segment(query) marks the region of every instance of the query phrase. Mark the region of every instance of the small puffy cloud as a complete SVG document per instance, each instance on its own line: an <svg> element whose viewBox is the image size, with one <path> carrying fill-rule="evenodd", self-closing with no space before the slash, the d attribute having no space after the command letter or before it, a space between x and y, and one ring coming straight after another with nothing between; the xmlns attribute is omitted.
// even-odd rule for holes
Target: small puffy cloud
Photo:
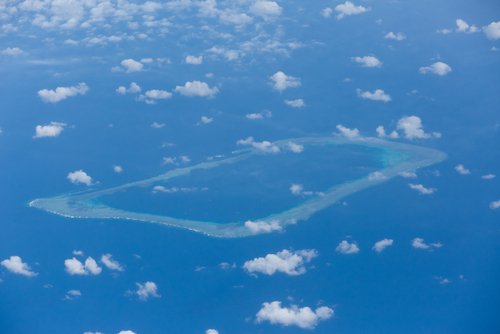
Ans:
<svg viewBox="0 0 500 334"><path fill-rule="evenodd" d="M470 170L466 168L465 167L463 164L458 164L455 168L456 172L462 175L467 175L471 174Z"/></svg>
<svg viewBox="0 0 500 334"><path fill-rule="evenodd" d="M402 32L395 33L391 31L392 32L387 33L384 37L386 39L394 40L398 41L402 41L402 40L406 39L406 38L405 34L401 33Z"/></svg>
<svg viewBox="0 0 500 334"><path fill-rule="evenodd" d="M292 100L286 100L284 101L288 106L296 108L300 108L305 107L305 103L303 99L294 99Z"/></svg>
<svg viewBox="0 0 500 334"><path fill-rule="evenodd" d="M385 239L380 240L375 243L372 249L376 252L380 253L381 252L386 248L392 246L393 244L393 239L389 239L385 238Z"/></svg>
<svg viewBox="0 0 500 334"><path fill-rule="evenodd" d="M82 294L80 290L68 290L65 295L64 300L74 300L82 296Z"/></svg>
<svg viewBox="0 0 500 334"><path fill-rule="evenodd" d="M108 253L109 254L103 254L101 257L101 261L108 269L116 271L122 271L124 270L121 264L117 261L113 259L112 260L112 255Z"/></svg>
<svg viewBox="0 0 500 334"><path fill-rule="evenodd" d="M245 139L241 139L237 141L237 144L240 145L246 146L250 146L255 149L266 153L276 153L280 152L280 148L276 145L268 141L263 141L259 142L255 141L253 137L248 137Z"/></svg>
<svg viewBox="0 0 500 334"><path fill-rule="evenodd" d="M417 174L413 171L404 171L399 173L398 174L398 175L404 178L417 178Z"/></svg>
<svg viewBox="0 0 500 334"><path fill-rule="evenodd" d="M229 61L233 61L239 58L240 57L240 53L236 50L230 50L223 48L215 46L207 50L209 52L216 55L224 57L225 59Z"/></svg>
<svg viewBox="0 0 500 334"><path fill-rule="evenodd" d="M283 91L287 89L288 88L299 87L301 84L300 79L297 78L292 76L287 75L283 72L282 71L278 71L270 77L270 78L273 83L273 88L278 91Z"/></svg>
<svg viewBox="0 0 500 334"><path fill-rule="evenodd" d="M356 243L355 242L351 243L346 240L343 240L337 245L336 250L337 252L343 254L347 254L347 255L351 254L355 254L359 252L360 250Z"/></svg>
<svg viewBox="0 0 500 334"><path fill-rule="evenodd" d="M84 171L80 169L80 170L75 171L68 173L67 178L71 183L78 184L84 184L87 186L91 186L93 183L93 179Z"/></svg>
<svg viewBox="0 0 500 334"><path fill-rule="evenodd" d="M361 57L357 56L358 57L352 57L351 59L352 61L360 64L364 67L373 68L377 67L378 68L382 67L383 63L377 58L374 56L365 56Z"/></svg>
<svg viewBox="0 0 500 334"><path fill-rule="evenodd" d="M24 53L23 50L17 47L8 47L4 49L1 52L2 55L13 56L18 56Z"/></svg>
<svg viewBox="0 0 500 334"><path fill-rule="evenodd" d="M185 63L188 64L195 65L199 65L203 63L203 56L197 56L189 55L185 57Z"/></svg>
<svg viewBox="0 0 500 334"><path fill-rule="evenodd" d="M219 334L219 332L215 329L207 329L205 332L205 334Z"/></svg>
<svg viewBox="0 0 500 334"><path fill-rule="evenodd" d="M378 171L377 171L370 173L368 176L368 180L373 181L382 181L387 179L387 175L386 177L382 172Z"/></svg>
<svg viewBox="0 0 500 334"><path fill-rule="evenodd" d="M304 150L304 146L293 142L292 141L288 141L290 142L287 142L286 147L288 150L294 153L302 153Z"/></svg>
<svg viewBox="0 0 500 334"><path fill-rule="evenodd" d="M425 242L423 238L417 237L412 240L412 247L416 249L427 250L433 250L439 248L443 247L442 243L438 242L430 243L431 244L425 243Z"/></svg>
<svg viewBox="0 0 500 334"><path fill-rule="evenodd" d="M83 263L74 257L66 260L64 262L66 272L71 275L98 275L102 272L102 268L98 266L97 262L91 257L87 257L84 263Z"/></svg>
<svg viewBox="0 0 500 334"><path fill-rule="evenodd" d="M191 161L191 160L188 156L184 155L177 157L163 157L163 164L165 165L172 164L177 165L187 163Z"/></svg>
<svg viewBox="0 0 500 334"><path fill-rule="evenodd" d="M245 115L246 118L252 120L260 120L266 118L271 118L272 116L272 112L268 111L263 111L265 112L255 113L250 113Z"/></svg>
<svg viewBox="0 0 500 334"><path fill-rule="evenodd" d="M144 96L146 99L146 103L147 101L158 100L162 100L169 99L172 97L172 93L168 92L168 91L156 89L152 89L145 92Z"/></svg>
<svg viewBox="0 0 500 334"><path fill-rule="evenodd" d="M281 231L283 228L277 220L273 220L268 222L266 221L253 221L249 220L244 223L244 226L254 234L270 233L273 232L277 231Z"/></svg>
<svg viewBox="0 0 500 334"><path fill-rule="evenodd" d="M417 116L405 116L400 119L397 124L397 129L403 131L405 138L410 139L425 139L433 137L436 138L440 138L441 134L436 132L430 133L426 133L423 128L422 120Z"/></svg>
<svg viewBox="0 0 500 334"><path fill-rule="evenodd" d="M451 72L452 72L452 68L447 64L443 62L436 62L428 66L420 67L419 70L420 73L425 74L429 73L434 74L440 76L444 76Z"/></svg>
<svg viewBox="0 0 500 334"><path fill-rule="evenodd" d="M324 18L328 18L331 17L331 16L333 12L332 8L328 7L325 8L321 10L321 14Z"/></svg>
<svg viewBox="0 0 500 334"><path fill-rule="evenodd" d="M353 2L347 1L342 4L340 4L335 7L335 11L338 13L336 17L339 20L345 17L345 16L356 15L364 13L368 11L369 11L369 9L361 5L357 6L352 3Z"/></svg>
<svg viewBox="0 0 500 334"><path fill-rule="evenodd" d="M21 257L17 256L10 256L9 258L1 261L0 264L9 271L15 274L16 274L28 277L33 277L39 274L35 273L37 272L32 271L30 267L27 263L23 262Z"/></svg>
<svg viewBox="0 0 500 334"><path fill-rule="evenodd" d="M199 81L192 81L184 83L184 86L176 86L175 91L185 96L189 96L190 97L194 96L203 97L212 97L216 95L219 91L217 87L210 88L207 83Z"/></svg>
<svg viewBox="0 0 500 334"><path fill-rule="evenodd" d="M296 305L292 305L289 307L282 307L280 301L274 301L269 303L267 302L263 303L261 308L256 315L256 319L259 324L266 321L270 323L285 326L296 326L305 329L313 329L317 326L319 322L331 318L334 314L333 309L325 306L320 307L314 310L309 307L299 307Z"/></svg>
<svg viewBox="0 0 500 334"><path fill-rule="evenodd" d="M200 119L200 124L208 124L212 123L214 119L210 117L206 116L202 116Z"/></svg>
<svg viewBox="0 0 500 334"><path fill-rule="evenodd" d="M372 92L366 91L362 91L358 89L358 96L364 99L369 99L369 100L385 102L389 102L392 100L391 99L390 95L386 94L383 89L376 89L376 90Z"/></svg>
<svg viewBox="0 0 500 334"><path fill-rule="evenodd" d="M496 22L492 22L487 26L483 28L483 30L488 39L495 40L500 39L500 21Z"/></svg>
<svg viewBox="0 0 500 334"><path fill-rule="evenodd" d="M277 2L264 0L257 0L252 4L250 8L250 12L256 15L266 17L273 16L277 16L281 14L282 13L282 9Z"/></svg>
<svg viewBox="0 0 500 334"><path fill-rule="evenodd" d="M117 334L135 334L137 333L131 330L122 330Z"/></svg>
<svg viewBox="0 0 500 334"><path fill-rule="evenodd" d="M428 188L424 186L421 184L415 184L409 183L411 184L408 184L410 188L418 192L423 195L428 195L432 194L438 190L434 188Z"/></svg>
<svg viewBox="0 0 500 334"><path fill-rule="evenodd" d="M297 196L302 194L304 188L303 187L301 184L292 184L289 189L292 194Z"/></svg>
<svg viewBox="0 0 500 334"><path fill-rule="evenodd" d="M341 135L349 139L353 139L358 138L360 137L360 133L358 129L356 128L352 129L342 126L344 125L338 124L336 127L338 131L339 131Z"/></svg>
<svg viewBox="0 0 500 334"><path fill-rule="evenodd" d="M120 62L120 65L124 68L127 73L139 72L143 70L144 66L144 64L139 61L129 58L130 59L125 59Z"/></svg>
<svg viewBox="0 0 500 334"><path fill-rule="evenodd" d="M141 88L137 83L133 82L131 82L128 88L124 86L119 86L116 90L117 93L123 95L128 94L126 93L131 93L133 94L141 92Z"/></svg>
<svg viewBox="0 0 500 334"><path fill-rule="evenodd" d="M158 294L158 289L156 283L149 281L142 283L137 283L136 282L137 290L133 292L140 300L145 301L151 298L159 298L162 296Z"/></svg>
<svg viewBox="0 0 500 334"><path fill-rule="evenodd" d="M255 259L244 262L243 268L249 273L259 273L267 275L273 275L278 272L284 273L288 275L293 276L304 274L306 271L305 264L310 262L313 258L317 256L317 251L313 250L299 250L294 252L285 249L275 254L268 254L264 257L255 258Z"/></svg>
<svg viewBox="0 0 500 334"><path fill-rule="evenodd" d="M495 210L499 208L500 208L500 200L498 200L490 202L489 207L490 209Z"/></svg>
<svg viewBox="0 0 500 334"><path fill-rule="evenodd" d="M469 25L465 20L461 19L457 19L456 22L456 31L459 32L468 33L472 33L479 32L479 28L473 25Z"/></svg>
<svg viewBox="0 0 500 334"><path fill-rule="evenodd" d="M123 167L119 165L114 165L113 167L113 171L118 174L122 173L123 171Z"/></svg>
<svg viewBox="0 0 500 334"><path fill-rule="evenodd" d="M44 102L52 103L56 103L71 97L78 95L85 95L89 89L85 83L80 83L76 86L64 87L58 87L54 90L44 89L38 91L38 95L42 100Z"/></svg>
<svg viewBox="0 0 500 334"><path fill-rule="evenodd" d="M497 176L494 174L485 174L487 175L482 175L481 178L485 180L490 180L495 178Z"/></svg>
<svg viewBox="0 0 500 334"><path fill-rule="evenodd" d="M165 125L165 123L160 123L155 121L155 123L154 121L151 125L152 128L157 129L163 128Z"/></svg>
<svg viewBox="0 0 500 334"><path fill-rule="evenodd" d="M83 256L84 254L84 252L80 250L73 250L72 253L74 256Z"/></svg>
<svg viewBox="0 0 500 334"><path fill-rule="evenodd" d="M60 135L64 129L66 125L65 123L55 122L51 122L50 124L46 125L37 125L35 128L35 134L32 138L56 137Z"/></svg>
<svg viewBox="0 0 500 334"><path fill-rule="evenodd" d="M376 128L377 136L380 138L388 138L395 139L399 138L399 133L398 135L397 131L392 131L391 133L387 134L385 129L383 126L379 126Z"/></svg>

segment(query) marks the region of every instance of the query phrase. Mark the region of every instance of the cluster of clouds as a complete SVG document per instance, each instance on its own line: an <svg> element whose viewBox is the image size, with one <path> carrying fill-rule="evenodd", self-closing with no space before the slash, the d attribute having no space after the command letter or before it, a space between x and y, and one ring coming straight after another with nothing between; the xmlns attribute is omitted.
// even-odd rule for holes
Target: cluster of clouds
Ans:
<svg viewBox="0 0 500 334"><path fill-rule="evenodd" d="M328 18L332 15L335 10L336 13L336 19L341 20L347 16L356 15L362 14L368 12L370 9L361 5L356 5L350 1L346 1L343 3L339 4L333 9L329 7L322 9L321 13L323 17Z"/></svg>
<svg viewBox="0 0 500 334"><path fill-rule="evenodd" d="M290 305L290 307L283 307L281 301L263 302L261 309L257 312L256 317L257 323L268 322L271 324L276 324L284 326L296 326L303 329L314 329L320 321L326 320L334 316L334 311L331 307L323 306L319 307L313 310L309 307L300 307L296 305Z"/></svg>
<svg viewBox="0 0 500 334"><path fill-rule="evenodd" d="M78 259L77 256L82 256L84 252L78 251L72 252L75 256L64 261L65 271L70 275L84 276L93 275L98 275L102 273L102 268L95 259L89 256L83 262ZM117 261L113 259L111 254L107 253L102 255L100 259L101 264L108 269L112 271L122 272L124 269L122 265Z"/></svg>
<svg viewBox="0 0 500 334"><path fill-rule="evenodd" d="M448 28L442 29L437 30L438 33L445 34L449 34L454 32L459 33L465 33L469 34L476 33L483 31L486 37L491 40L496 40L500 39L500 21L494 21L485 26L481 28L473 24L469 24L468 22L458 17L455 21L455 29Z"/></svg>

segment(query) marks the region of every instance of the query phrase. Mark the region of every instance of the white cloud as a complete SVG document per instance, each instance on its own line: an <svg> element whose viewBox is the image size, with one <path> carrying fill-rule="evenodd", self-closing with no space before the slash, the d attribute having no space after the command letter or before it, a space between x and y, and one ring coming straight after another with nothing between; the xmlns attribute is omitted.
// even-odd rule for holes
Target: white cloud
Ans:
<svg viewBox="0 0 500 334"><path fill-rule="evenodd" d="M406 139L425 139L433 137L436 138L440 138L442 134L435 132L431 133L427 133L424 131L421 119L417 116L406 116L401 118L398 122L397 127L398 130L402 130Z"/></svg>
<svg viewBox="0 0 500 334"><path fill-rule="evenodd" d="M310 262L313 258L317 256L317 250L300 250L293 252L285 249L275 254L268 254L264 257L257 258L244 262L243 268L249 273L261 273L267 275L272 275L278 272L293 276L304 274L306 271L305 264Z"/></svg>
<svg viewBox="0 0 500 334"><path fill-rule="evenodd" d="M237 145L251 146L253 148L260 151L267 153L276 153L280 152L280 148L276 145L268 141L263 141L259 142L255 141L253 137L248 137L245 139L241 139L237 141Z"/></svg>
<svg viewBox="0 0 500 334"><path fill-rule="evenodd" d="M202 64L203 60L203 56L197 56L189 55L185 57L185 63L188 64L194 65L198 65Z"/></svg>
<svg viewBox="0 0 500 334"><path fill-rule="evenodd" d="M119 86L116 90L117 93L123 95L128 94L126 93L131 93L133 94L141 92L141 88L137 83L133 82L131 82L128 88L124 86Z"/></svg>
<svg viewBox="0 0 500 334"><path fill-rule="evenodd" d="M118 165L114 165L113 168L113 170L114 172L119 174L123 172L123 170L122 166Z"/></svg>
<svg viewBox="0 0 500 334"><path fill-rule="evenodd" d="M493 210L500 208L500 200L496 200L498 201L494 201L490 202L489 208Z"/></svg>
<svg viewBox="0 0 500 334"><path fill-rule="evenodd" d="M73 255L78 256L83 256L84 254L84 252L80 250L73 250L72 253Z"/></svg>
<svg viewBox="0 0 500 334"><path fill-rule="evenodd" d="M65 123L55 122L51 122L50 124L46 125L37 125L35 128L35 135L32 137L35 138L52 137L56 137L60 135L64 129L66 125Z"/></svg>
<svg viewBox="0 0 500 334"><path fill-rule="evenodd" d="M398 173L398 175L404 178L417 178L417 174L415 172L411 171L405 171Z"/></svg>
<svg viewBox="0 0 500 334"><path fill-rule="evenodd" d="M191 96L208 97L212 97L216 95L219 91L217 87L210 88L208 84L204 82L198 81L185 82L184 86L176 86L175 91L183 95L191 97Z"/></svg>
<svg viewBox="0 0 500 334"><path fill-rule="evenodd" d="M206 116L202 116L200 119L200 123L203 124L208 124L212 123L214 119L210 117Z"/></svg>
<svg viewBox="0 0 500 334"><path fill-rule="evenodd" d="M391 31L392 32L387 33L384 37L385 39L389 39L398 41L402 41L402 40L406 39L406 38L405 34L401 33L402 32L395 33Z"/></svg>
<svg viewBox="0 0 500 334"><path fill-rule="evenodd" d="M456 166L455 167L456 172L462 175L467 175L471 174L470 170L466 168L465 167L463 164L460 164Z"/></svg>
<svg viewBox="0 0 500 334"><path fill-rule="evenodd" d="M378 126L376 129L377 135L378 137L383 138L388 138L395 139L399 138L399 133L398 135L397 131L393 131L389 134L387 134L384 127L382 126Z"/></svg>
<svg viewBox="0 0 500 334"><path fill-rule="evenodd" d="M75 184L84 184L87 186L89 186L93 184L93 179L84 171L80 169L76 171L68 173L67 178L69 181Z"/></svg>
<svg viewBox="0 0 500 334"><path fill-rule="evenodd" d="M462 19L457 19L456 22L456 26L457 26L456 30L457 32L472 33L479 32L479 28L473 25L469 25L467 22Z"/></svg>
<svg viewBox="0 0 500 334"><path fill-rule="evenodd" d="M273 88L278 91L283 91L287 89L288 88L299 87L301 84L300 79L299 79L295 77L286 75L283 71L278 71L269 78L274 82L273 87Z"/></svg>
<svg viewBox="0 0 500 334"><path fill-rule="evenodd" d="M205 334L219 334L219 332L215 329L207 329L205 332Z"/></svg>
<svg viewBox="0 0 500 334"><path fill-rule="evenodd" d="M226 60L231 61L233 61L239 58L240 54L237 50L230 50L223 48L215 46L207 50L209 52L219 56L223 56Z"/></svg>
<svg viewBox="0 0 500 334"><path fill-rule="evenodd" d="M412 239L412 247L416 249L429 250L440 248L443 246L442 243L438 242L431 243L429 244L425 243L424 239L419 237Z"/></svg>
<svg viewBox="0 0 500 334"><path fill-rule="evenodd" d="M74 290L68 290L65 295L64 300L73 300L78 298L81 297L82 294L80 290L76 290L72 289Z"/></svg>
<svg viewBox="0 0 500 334"><path fill-rule="evenodd" d="M13 56L18 56L24 53L23 50L17 47L10 47L3 49L1 52L2 55Z"/></svg>
<svg viewBox="0 0 500 334"><path fill-rule="evenodd" d="M328 7L325 8L321 10L321 14L324 18L328 18L331 17L331 16L333 12L332 8Z"/></svg>
<svg viewBox="0 0 500 334"><path fill-rule="evenodd" d="M369 99L369 100L385 102L389 102L392 100L391 99L390 95L386 94L383 89L376 89L376 90L372 92L366 91L362 91L358 89L358 96L364 99Z"/></svg>
<svg viewBox="0 0 500 334"><path fill-rule="evenodd" d="M305 103L303 99L295 99L293 100L286 100L284 101L288 106L296 108L300 108L305 107Z"/></svg>
<svg viewBox="0 0 500 334"><path fill-rule="evenodd" d="M151 100L162 100L169 99L172 97L172 93L168 92L168 91L156 89L152 89L145 92L144 96L146 97L146 101Z"/></svg>
<svg viewBox="0 0 500 334"><path fill-rule="evenodd" d="M120 65L125 69L127 73L139 72L143 70L144 65L140 62L130 58L129 59L125 59L120 62Z"/></svg>
<svg viewBox="0 0 500 334"><path fill-rule="evenodd" d="M255 113L250 113L245 115L246 118L252 120L259 120L272 117L272 112L268 111L263 111L265 112Z"/></svg>
<svg viewBox="0 0 500 334"><path fill-rule="evenodd" d="M102 268L98 266L97 262L91 257L87 257L87 258L85 261L85 268L87 272L93 275L98 275L102 272Z"/></svg>
<svg viewBox="0 0 500 334"><path fill-rule="evenodd" d="M304 146L293 142L292 141L288 141L290 142L287 142L286 147L288 150L294 153L302 153L304 150Z"/></svg>
<svg viewBox="0 0 500 334"><path fill-rule="evenodd" d="M37 272L32 271L30 267L27 263L23 262L21 257L17 256L10 256L9 258L4 260L0 262L2 266L12 273L22 275L28 277L33 277L39 274L35 273Z"/></svg>
<svg viewBox="0 0 500 334"><path fill-rule="evenodd" d="M372 249L377 252L379 253L383 251L384 249L393 245L393 239L389 239L385 238L385 239L380 240L375 243Z"/></svg>
<svg viewBox="0 0 500 334"><path fill-rule="evenodd" d="M257 0L252 4L250 8L250 12L256 15L261 16L267 17L270 16L277 16L281 14L282 13L282 9L279 5L279 4L273 1L259 0Z"/></svg>
<svg viewBox="0 0 500 334"><path fill-rule="evenodd" d="M145 301L149 299L150 298L159 298L162 296L158 294L158 289L156 283L149 281L142 283L136 283L137 289L137 290L133 292L140 300Z"/></svg>
<svg viewBox="0 0 500 334"><path fill-rule="evenodd" d="M382 67L383 63L377 58L373 56L365 56L361 57L357 56L358 57L352 57L351 59L352 61L360 64L364 67L372 68L376 67L378 68Z"/></svg>
<svg viewBox="0 0 500 334"><path fill-rule="evenodd" d="M163 163L164 165L171 164L177 165L183 163L187 163L191 161L189 157L185 155L181 155L183 156L175 157L163 157Z"/></svg>
<svg viewBox="0 0 500 334"><path fill-rule="evenodd" d="M357 6L352 3L353 2L347 1L345 3L337 5L334 10L338 13L336 18L339 20L345 17L345 16L356 15L364 13L368 11L369 11L369 9L363 6Z"/></svg>
<svg viewBox="0 0 500 334"><path fill-rule="evenodd" d="M291 305L289 308L281 306L281 301L274 301L269 303L267 302L263 303L262 307L255 316L258 323L266 321L272 324L276 324L286 326L296 326L305 329L313 329L317 326L319 322L331 318L334 314L333 309L325 306L320 307L313 311L310 307L299 307L295 305Z"/></svg>
<svg viewBox="0 0 500 334"><path fill-rule="evenodd" d="M500 39L500 21L496 22L492 22L487 26L483 28L483 30L487 37L488 38L492 40L495 40Z"/></svg>
<svg viewBox="0 0 500 334"><path fill-rule="evenodd" d="M415 190L421 194L424 195L428 195L432 194L438 190L434 188L427 188L421 184L415 184L409 183L411 184L408 184L411 189Z"/></svg>
<svg viewBox="0 0 500 334"><path fill-rule="evenodd" d="M136 334L134 331L130 330L122 330L117 334Z"/></svg>
<svg viewBox="0 0 500 334"><path fill-rule="evenodd" d="M269 221L270 222L262 221L253 221L247 220L244 224L247 229L254 234L269 233L282 230L282 226L280 225L279 221L275 220Z"/></svg>
<svg viewBox="0 0 500 334"><path fill-rule="evenodd" d="M419 72L423 74L431 73L436 75L443 76L447 75L448 73L452 72L452 68L447 64L443 62L436 62L428 66L420 67Z"/></svg>
<svg viewBox="0 0 500 334"><path fill-rule="evenodd" d="M66 272L71 275L85 275L87 274L84 266L83 263L74 257L71 259L66 259L64 262Z"/></svg>
<svg viewBox="0 0 500 334"><path fill-rule="evenodd" d="M301 184L292 184L289 189L292 194L297 196L302 194L304 188L303 187Z"/></svg>
<svg viewBox="0 0 500 334"><path fill-rule="evenodd" d="M339 123L336 127L342 136L343 136L349 139L353 139L358 138L360 137L360 133L358 129L357 128L351 129L348 128L343 126L340 124Z"/></svg>
<svg viewBox="0 0 500 334"><path fill-rule="evenodd" d="M368 176L368 180L373 181L380 181L385 180L388 178L383 173L379 171L377 171L370 173Z"/></svg>
<svg viewBox="0 0 500 334"><path fill-rule="evenodd" d="M59 102L69 97L72 97L78 95L85 95L89 89L85 83L80 83L76 86L64 87L58 87L54 90L44 89L38 91L38 95L44 102L55 103Z"/></svg>
<svg viewBox="0 0 500 334"><path fill-rule="evenodd" d="M336 250L337 252L343 254L355 254L359 252L360 250L356 243L355 242L351 243L346 240L343 240L337 245Z"/></svg>
<svg viewBox="0 0 500 334"><path fill-rule="evenodd" d="M494 174L485 174L487 175L482 175L481 178L485 180L490 180L495 178L497 176Z"/></svg>
<svg viewBox="0 0 500 334"><path fill-rule="evenodd" d="M155 123L154 121L151 125L152 128L159 129L164 127L165 125L165 123L160 123L155 121Z"/></svg>
<svg viewBox="0 0 500 334"><path fill-rule="evenodd" d="M103 254L101 257L101 261L108 269L118 271L122 271L124 270L121 264L117 261L113 259L112 260L112 255L108 253L109 254Z"/></svg>

